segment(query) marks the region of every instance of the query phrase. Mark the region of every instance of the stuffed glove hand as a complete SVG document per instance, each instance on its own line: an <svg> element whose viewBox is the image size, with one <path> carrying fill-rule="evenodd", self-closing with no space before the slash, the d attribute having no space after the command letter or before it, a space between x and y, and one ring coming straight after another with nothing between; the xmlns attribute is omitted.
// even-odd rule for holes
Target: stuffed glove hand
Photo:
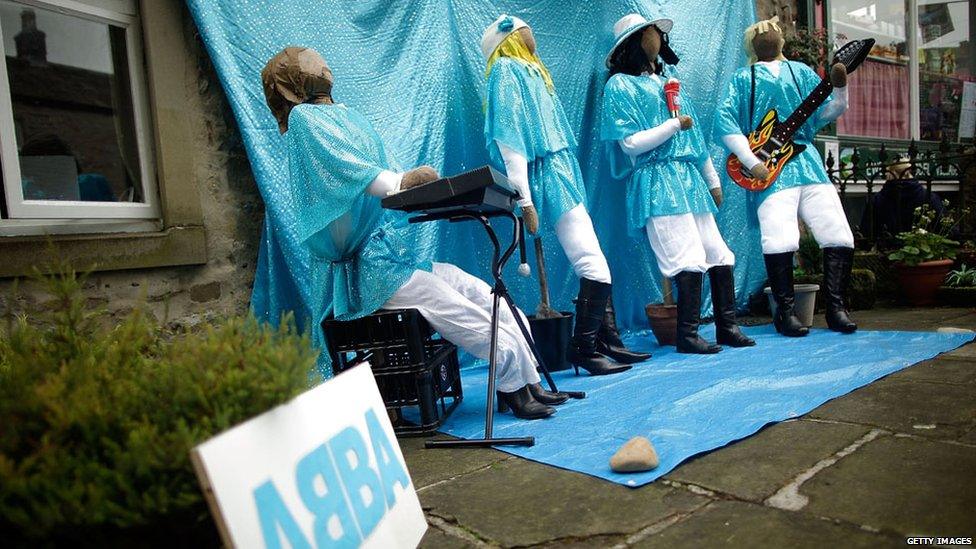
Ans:
<svg viewBox="0 0 976 549"><path fill-rule="evenodd" d="M724 199L722 189L721 187L718 187L709 189L709 191L713 199L713 200L717 207L721 207L722 203Z"/></svg>
<svg viewBox="0 0 976 549"><path fill-rule="evenodd" d="M830 74L830 80L832 85L836 88L842 88L846 87L847 81L847 71L845 66L841 63L836 63L831 67Z"/></svg>
<svg viewBox="0 0 976 549"><path fill-rule="evenodd" d="M755 179L762 180L766 180L770 174L768 169L765 164L760 162L760 163L756 165L749 169L749 171Z"/></svg>
<svg viewBox="0 0 976 549"><path fill-rule="evenodd" d="M531 235L537 234L539 227L539 219L535 207L530 205L522 207L522 217L525 227Z"/></svg>
<svg viewBox="0 0 976 549"><path fill-rule="evenodd" d="M403 174L400 189L405 190L412 188L437 180L441 177L434 168L424 165L409 171Z"/></svg>

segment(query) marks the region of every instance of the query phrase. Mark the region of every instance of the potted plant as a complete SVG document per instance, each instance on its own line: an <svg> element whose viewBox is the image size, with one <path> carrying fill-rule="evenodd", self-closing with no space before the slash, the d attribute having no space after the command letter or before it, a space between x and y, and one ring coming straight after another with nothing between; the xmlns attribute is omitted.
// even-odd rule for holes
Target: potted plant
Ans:
<svg viewBox="0 0 976 549"><path fill-rule="evenodd" d="M939 290L940 301L946 305L972 307L976 307L976 269L970 268L964 263L960 268L949 272L944 284Z"/></svg>
<svg viewBox="0 0 976 549"><path fill-rule="evenodd" d="M950 269L960 247L960 243L949 236L956 230L957 222L953 214L948 209L940 218L930 205L925 204L915 209L912 229L898 234L896 238L901 242L901 247L889 254L889 259L895 262L901 291L908 302L917 306L934 304L938 290Z"/></svg>
<svg viewBox="0 0 976 549"><path fill-rule="evenodd" d="M656 339L661 346L672 346L676 345L677 315L677 309L673 297L672 285L670 279L663 277L662 284L663 303L651 303L645 306L645 311Z"/></svg>

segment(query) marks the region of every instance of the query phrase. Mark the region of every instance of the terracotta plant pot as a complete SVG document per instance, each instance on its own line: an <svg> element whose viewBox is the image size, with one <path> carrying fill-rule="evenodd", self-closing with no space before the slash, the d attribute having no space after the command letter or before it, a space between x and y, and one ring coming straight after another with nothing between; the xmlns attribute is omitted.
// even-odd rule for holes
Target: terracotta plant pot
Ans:
<svg viewBox="0 0 976 549"><path fill-rule="evenodd" d="M649 304L645 306L645 312L650 322L652 330L660 346L674 346L676 343L677 315L677 305Z"/></svg>
<svg viewBox="0 0 976 549"><path fill-rule="evenodd" d="M802 325L809 328L813 325L816 308L816 299L820 286L816 284L803 283L805 284L794 284L794 314ZM765 287L764 292L768 297L771 314L775 317L777 306L770 287Z"/></svg>
<svg viewBox="0 0 976 549"><path fill-rule="evenodd" d="M953 264L951 259L923 262L913 266L905 264L897 264L898 278L903 296L908 303L916 306L931 305L935 304L938 291Z"/></svg>

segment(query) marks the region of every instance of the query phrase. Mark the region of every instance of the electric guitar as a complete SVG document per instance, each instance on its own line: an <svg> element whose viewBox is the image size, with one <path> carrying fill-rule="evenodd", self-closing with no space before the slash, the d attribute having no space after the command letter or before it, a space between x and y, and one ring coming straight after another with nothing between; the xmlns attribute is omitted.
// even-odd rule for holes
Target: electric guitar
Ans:
<svg viewBox="0 0 976 549"><path fill-rule="evenodd" d="M794 143L791 139L795 133L827 98L834 88L828 74L793 112L785 122L780 122L776 109L770 109L763 117L756 129L748 135L750 148L769 170L769 176L763 180L754 178L734 154L730 154L726 163L726 171L736 184L748 190L759 192L771 186L788 162L805 150L806 145ZM850 74L861 64L873 47L875 40L870 38L848 42L836 52L830 66L841 62Z"/></svg>

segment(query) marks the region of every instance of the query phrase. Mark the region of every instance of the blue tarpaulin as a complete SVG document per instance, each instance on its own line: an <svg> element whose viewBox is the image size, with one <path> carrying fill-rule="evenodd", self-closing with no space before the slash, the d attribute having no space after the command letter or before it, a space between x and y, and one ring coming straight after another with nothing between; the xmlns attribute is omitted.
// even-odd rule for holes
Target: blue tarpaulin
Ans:
<svg viewBox="0 0 976 549"><path fill-rule="evenodd" d="M335 99L360 111L372 122L403 168L429 163L445 174L459 173L488 163L483 134L485 94L484 60L478 46L483 29L503 12L523 18L533 27L542 60L548 65L580 146L578 153L585 180L589 208L613 274L619 322L625 327L647 327L642 306L661 299L658 270L646 239L628 237L623 211L624 181L612 180L597 128L602 91L608 73L602 63L612 43L612 24L626 13L639 12L651 18L666 16L676 20L670 42L679 55L684 92L696 98L700 119L696 121L708 136L715 104L733 70L743 64L742 31L755 20L753 2L744 0L600 1L595 2L470 0L187 0L237 120L267 212L251 308L258 316L275 323L282 312L293 310L300 321L307 320L311 296L310 257L296 239L294 211L301 206L288 189L284 144L265 102L259 76L265 62L286 45L310 46L323 54L335 73ZM487 239L479 226L442 223L416 227L420 252L428 258L454 263L487 280L490 257ZM745 192L726 181L726 201L718 218L723 233L738 259L735 272L740 304L765 278L757 233L747 224ZM545 242L554 307L566 310L577 291L577 281L556 242ZM518 304L527 311L534 311L539 298L536 280L517 277L511 264L506 276ZM720 148L714 147L715 166L722 166Z"/></svg>
<svg viewBox="0 0 976 549"><path fill-rule="evenodd" d="M633 348L655 353L653 358L627 372L607 377L574 376L570 370L553 374L560 390L586 391L588 397L559 406L555 415L545 420L525 421L508 414L495 414L494 431L496 437L535 436L533 447L498 447L508 453L634 487L645 485L668 473L686 459L753 434L766 424L803 415L821 404L906 367L972 341L974 334L948 334L928 332L862 331L849 335L814 329L806 338L787 338L777 335L771 325L744 330L758 342L755 348L729 349L707 357L677 354L672 347L659 348L648 332L634 332L624 339ZM441 431L464 438L483 437L486 369L482 363L462 370L464 398ZM651 439L661 460L658 468L649 472L625 474L612 473L608 459L626 441L637 434ZM712 327L702 331L706 337L713 337Z"/></svg>

